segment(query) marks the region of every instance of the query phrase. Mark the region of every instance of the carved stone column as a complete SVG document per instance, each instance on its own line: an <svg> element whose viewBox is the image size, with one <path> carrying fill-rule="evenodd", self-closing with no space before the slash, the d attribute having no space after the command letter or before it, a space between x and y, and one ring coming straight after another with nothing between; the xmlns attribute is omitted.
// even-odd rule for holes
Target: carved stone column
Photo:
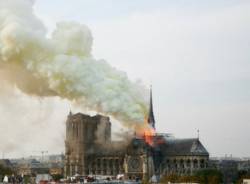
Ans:
<svg viewBox="0 0 250 184"><path fill-rule="evenodd" d="M194 166L193 161L194 161L193 157L191 160L190 158L190 166L191 170L190 168L191 174L193 174Z"/></svg>

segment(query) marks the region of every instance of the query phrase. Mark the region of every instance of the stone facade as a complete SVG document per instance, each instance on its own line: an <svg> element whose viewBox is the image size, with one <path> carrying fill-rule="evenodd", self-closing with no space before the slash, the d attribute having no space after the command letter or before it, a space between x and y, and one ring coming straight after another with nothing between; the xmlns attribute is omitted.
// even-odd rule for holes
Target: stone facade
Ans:
<svg viewBox="0 0 250 184"><path fill-rule="evenodd" d="M166 137L158 136L160 139L164 139L163 144L159 144L158 147L161 151L160 151L163 156L163 159L162 159L160 164L159 165L160 173L168 174L171 173L176 173L182 175L189 175L194 173L195 171L203 169L208 167L209 155L208 153L198 138L190 139L178 139L170 137Z"/></svg>
<svg viewBox="0 0 250 184"><path fill-rule="evenodd" d="M150 177L155 174L169 174L173 173L184 174L191 174L195 171L207 167L208 157L208 153L198 139L176 139L165 134L157 134L153 137L153 145L148 145L144 138L135 136L126 145L122 142L116 142L111 140L111 124L109 118L104 116L98 115L92 117L84 114L78 113L74 115L70 113L66 123L65 158L65 168L64 170L65 176L72 176L77 174L82 175L100 175L115 176L119 174L125 174L125 178L136 178L145 179Z"/></svg>
<svg viewBox="0 0 250 184"><path fill-rule="evenodd" d="M196 171L207 167L209 155L207 151L201 143L199 139L176 139L166 134L154 134L149 137L145 135L140 137L135 136L130 139L123 142L116 142L111 140L111 123L109 118L101 115L97 115L93 117L79 113L73 115L70 111L66 124L65 157L65 176L72 176L77 174L84 175L104 175L115 176L118 174L124 174L126 178L133 178L148 179L154 175L158 175L175 173L180 174L192 174ZM155 133L155 120L153 111L152 90L150 90L150 100L148 116L148 125ZM146 140L150 138L150 143Z"/></svg>
<svg viewBox="0 0 250 184"><path fill-rule="evenodd" d="M66 129L65 152L65 175L84 174L88 174L91 167L89 164L90 160L88 159L93 156L96 151L94 148L99 142L104 143L110 142L111 136L111 124L108 117L101 116L99 115L92 117L80 113L73 115L70 113L67 120L66 125Z"/></svg>
<svg viewBox="0 0 250 184"><path fill-rule="evenodd" d="M146 176L149 171L148 166L148 160L152 160L151 155L147 154L146 149L148 145L141 139L134 139L130 145L123 146L125 143L111 141L111 124L108 117L97 115L93 117L79 113L73 115L70 113L67 120L66 125L65 155L65 165L64 172L65 176L72 176L77 174L84 175L104 175L115 176L118 174L122 174L126 173L126 177L130 178L134 178L138 177L142 178Z"/></svg>
<svg viewBox="0 0 250 184"><path fill-rule="evenodd" d="M167 157L164 161L162 165L163 170L160 172L167 173L176 173L182 175L188 175L192 174L196 171L202 169L207 168L208 158L209 157L199 156L173 156L171 157Z"/></svg>

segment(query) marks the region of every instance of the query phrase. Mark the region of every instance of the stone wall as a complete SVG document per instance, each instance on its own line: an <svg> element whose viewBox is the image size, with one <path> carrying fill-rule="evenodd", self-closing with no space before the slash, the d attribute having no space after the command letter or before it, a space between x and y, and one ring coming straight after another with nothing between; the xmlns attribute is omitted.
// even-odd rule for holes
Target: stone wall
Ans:
<svg viewBox="0 0 250 184"><path fill-rule="evenodd" d="M101 141L104 143L110 142L111 138L111 124L108 117L103 116L99 115L93 116L93 117L79 113L73 115L70 113L66 122L66 129L65 152L65 176L71 176L76 174L85 175L88 170L86 169L85 158L86 154L89 150L94 149L94 146Z"/></svg>
<svg viewBox="0 0 250 184"><path fill-rule="evenodd" d="M172 173L183 175L189 175L194 173L195 171L207 168L208 166L208 157L206 156L174 156L170 157L166 157L162 163L159 168L159 172L165 174L174 174Z"/></svg>

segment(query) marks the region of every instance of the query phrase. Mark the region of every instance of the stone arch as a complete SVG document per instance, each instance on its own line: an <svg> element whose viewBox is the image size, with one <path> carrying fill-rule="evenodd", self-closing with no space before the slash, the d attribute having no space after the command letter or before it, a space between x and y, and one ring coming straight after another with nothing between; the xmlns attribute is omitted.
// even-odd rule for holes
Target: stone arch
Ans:
<svg viewBox="0 0 250 184"><path fill-rule="evenodd" d="M166 159L165 162L164 170L170 170L171 168L171 163L170 159Z"/></svg>
<svg viewBox="0 0 250 184"><path fill-rule="evenodd" d="M191 160L188 158L186 161L186 165L189 169L191 166Z"/></svg>
<svg viewBox="0 0 250 184"><path fill-rule="evenodd" d="M200 161L200 166L201 168L205 168L205 161L206 160L202 159Z"/></svg>
<svg viewBox="0 0 250 184"><path fill-rule="evenodd" d="M107 173L106 174L107 168L107 159L105 157L103 160L103 174L106 175Z"/></svg>
<svg viewBox="0 0 250 184"><path fill-rule="evenodd" d="M101 159L99 158L97 159L96 160L96 174L101 174Z"/></svg>
<svg viewBox="0 0 250 184"><path fill-rule="evenodd" d="M91 164L92 173L95 174L96 174L96 161L94 159Z"/></svg>
<svg viewBox="0 0 250 184"><path fill-rule="evenodd" d="M113 159L111 159L113 158L109 159L108 163L108 167L111 175L113 175L114 171L113 170Z"/></svg>
<svg viewBox="0 0 250 184"><path fill-rule="evenodd" d="M174 170L177 170L178 166L177 159L173 159L173 166Z"/></svg>
<svg viewBox="0 0 250 184"><path fill-rule="evenodd" d="M185 168L184 161L183 159L179 159L181 160L179 161L181 169L184 169Z"/></svg>
<svg viewBox="0 0 250 184"><path fill-rule="evenodd" d="M193 166L194 168L198 168L198 161L199 160L195 159L193 161Z"/></svg>
<svg viewBox="0 0 250 184"><path fill-rule="evenodd" d="M115 163L115 170L116 174L120 174L118 173L119 171L119 161L116 157L115 161L114 165Z"/></svg>

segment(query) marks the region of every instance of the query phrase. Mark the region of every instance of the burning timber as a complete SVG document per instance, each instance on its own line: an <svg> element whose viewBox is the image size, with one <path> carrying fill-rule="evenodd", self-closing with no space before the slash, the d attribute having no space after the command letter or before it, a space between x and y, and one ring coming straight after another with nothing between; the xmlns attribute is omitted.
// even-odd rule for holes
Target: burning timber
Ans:
<svg viewBox="0 0 250 184"><path fill-rule="evenodd" d="M152 101L152 95L150 95L150 103L149 114L147 119L147 123L149 128L145 128L145 132L138 134L136 134L127 140L119 142L111 140L111 123L109 117L103 116L101 115L91 116L80 113L75 114L69 113L66 125L65 156L65 176L72 176L77 174L82 175L101 175L116 176L123 173L126 179L149 179L154 175L169 174L173 173L182 174L191 174L198 170L206 168L208 164L209 154L198 138L182 139L177 139L167 134L158 134L155 130L155 124Z"/></svg>

